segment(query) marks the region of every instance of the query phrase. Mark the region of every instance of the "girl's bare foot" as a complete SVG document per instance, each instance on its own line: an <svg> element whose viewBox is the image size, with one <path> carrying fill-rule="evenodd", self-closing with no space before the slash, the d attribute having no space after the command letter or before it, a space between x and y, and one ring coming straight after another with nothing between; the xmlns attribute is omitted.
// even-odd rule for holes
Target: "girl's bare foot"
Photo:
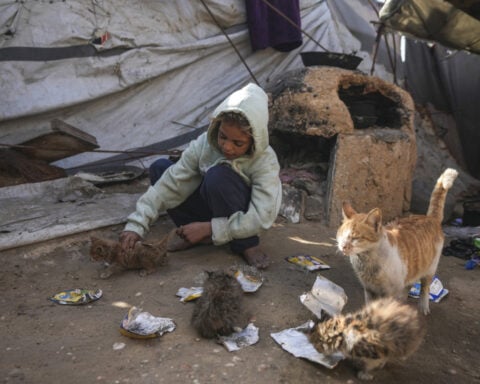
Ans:
<svg viewBox="0 0 480 384"><path fill-rule="evenodd" d="M253 266L259 269L265 269L270 263L269 257L261 250L260 246L254 246L243 251L242 255L245 260L248 264Z"/></svg>

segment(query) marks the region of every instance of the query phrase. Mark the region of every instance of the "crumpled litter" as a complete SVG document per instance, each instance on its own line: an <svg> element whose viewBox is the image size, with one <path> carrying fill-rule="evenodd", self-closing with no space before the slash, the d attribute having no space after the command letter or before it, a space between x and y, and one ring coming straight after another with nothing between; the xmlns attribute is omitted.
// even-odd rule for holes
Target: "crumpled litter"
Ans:
<svg viewBox="0 0 480 384"><path fill-rule="evenodd" d="M256 292L260 287L263 283L263 278L260 272L255 268L250 267L250 268L244 267L246 268L240 268L235 271L234 274L235 277L240 284L244 292L249 293Z"/></svg>
<svg viewBox="0 0 480 384"><path fill-rule="evenodd" d="M136 338L148 338L161 336L166 332L172 332L176 327L176 326L172 319L159 317L154 316L148 312L143 312L141 309L133 306L123 320L120 327L120 332L126 336Z"/></svg>
<svg viewBox="0 0 480 384"><path fill-rule="evenodd" d="M330 269L330 266L323 261L317 257L301 253L284 258L289 262L295 264L309 271L322 270Z"/></svg>
<svg viewBox="0 0 480 384"><path fill-rule="evenodd" d="M203 291L203 287L192 287L188 288L182 287L177 291L176 296L180 297L180 301L183 302L187 302L192 301L197 299L202 295Z"/></svg>
<svg viewBox="0 0 480 384"><path fill-rule="evenodd" d="M101 289L91 290L89 289L77 288L59 292L48 299L58 304L67 305L80 305L87 304L91 302L95 301L102 297L103 293Z"/></svg>
<svg viewBox="0 0 480 384"><path fill-rule="evenodd" d="M316 279L311 290L311 291L305 293L300 296L300 300L312 313L316 315L318 319L322 319L322 311L327 312L330 316L334 316L340 313L347 302L348 298L343 288L322 276L317 275Z"/></svg>
<svg viewBox="0 0 480 384"><path fill-rule="evenodd" d="M303 358L322 365L330 369L334 368L344 357L342 353L338 352L331 355L325 355L318 352L309 340L307 333L313 328L314 323L311 319L305 323L295 328L291 328L275 333L271 333L271 336L283 349L297 357Z"/></svg>
<svg viewBox="0 0 480 384"><path fill-rule="evenodd" d="M437 303L444 297L449 293L449 290L444 287L439 278L435 275L430 286L429 297L430 301ZM421 282L416 282L411 288L409 292L409 297L416 298L420 298Z"/></svg>
<svg viewBox="0 0 480 384"><path fill-rule="evenodd" d="M229 352L236 351L243 348L257 343L259 339L259 329L252 323L246 325L248 326L239 332L235 332L230 335L226 336L219 336L219 342L225 346Z"/></svg>

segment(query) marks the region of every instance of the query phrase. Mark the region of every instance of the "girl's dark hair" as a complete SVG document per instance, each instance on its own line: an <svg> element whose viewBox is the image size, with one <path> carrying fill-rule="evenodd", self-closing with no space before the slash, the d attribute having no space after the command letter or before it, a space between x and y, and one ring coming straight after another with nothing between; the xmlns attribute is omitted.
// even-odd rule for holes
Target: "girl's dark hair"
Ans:
<svg viewBox="0 0 480 384"><path fill-rule="evenodd" d="M223 112L218 116L219 120L226 123L235 124L239 125L242 131L250 135L252 134L252 129L249 122L243 114L235 112Z"/></svg>

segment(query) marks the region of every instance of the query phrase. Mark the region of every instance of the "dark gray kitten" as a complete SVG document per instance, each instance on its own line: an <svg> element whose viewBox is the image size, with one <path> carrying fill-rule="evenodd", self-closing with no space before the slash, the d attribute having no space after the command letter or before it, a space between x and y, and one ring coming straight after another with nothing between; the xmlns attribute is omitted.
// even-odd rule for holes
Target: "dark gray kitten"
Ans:
<svg viewBox="0 0 480 384"><path fill-rule="evenodd" d="M191 320L192 325L202 337L211 338L230 335L234 332L235 327L241 326L242 320L244 315L242 302L243 296L243 291L240 284L235 277L226 272L220 271L207 271L205 280L203 286L203 292L200 298L196 301Z"/></svg>

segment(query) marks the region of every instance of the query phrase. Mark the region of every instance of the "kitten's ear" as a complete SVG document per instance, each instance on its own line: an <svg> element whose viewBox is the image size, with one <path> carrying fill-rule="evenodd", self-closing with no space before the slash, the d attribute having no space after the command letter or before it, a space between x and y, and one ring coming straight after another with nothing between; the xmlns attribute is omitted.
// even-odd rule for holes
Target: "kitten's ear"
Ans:
<svg viewBox="0 0 480 384"><path fill-rule="evenodd" d="M324 311L322 311L321 316L321 317L318 321L317 323L323 323L333 318L333 316Z"/></svg>
<svg viewBox="0 0 480 384"><path fill-rule="evenodd" d="M367 214L366 221L369 224L374 227L375 231L378 232L381 226L382 218L382 213L380 209L378 208L374 208Z"/></svg>
<svg viewBox="0 0 480 384"><path fill-rule="evenodd" d="M351 217L357 213L353 208L349 202L343 202L342 207L342 215L344 220L346 219L350 219Z"/></svg>

